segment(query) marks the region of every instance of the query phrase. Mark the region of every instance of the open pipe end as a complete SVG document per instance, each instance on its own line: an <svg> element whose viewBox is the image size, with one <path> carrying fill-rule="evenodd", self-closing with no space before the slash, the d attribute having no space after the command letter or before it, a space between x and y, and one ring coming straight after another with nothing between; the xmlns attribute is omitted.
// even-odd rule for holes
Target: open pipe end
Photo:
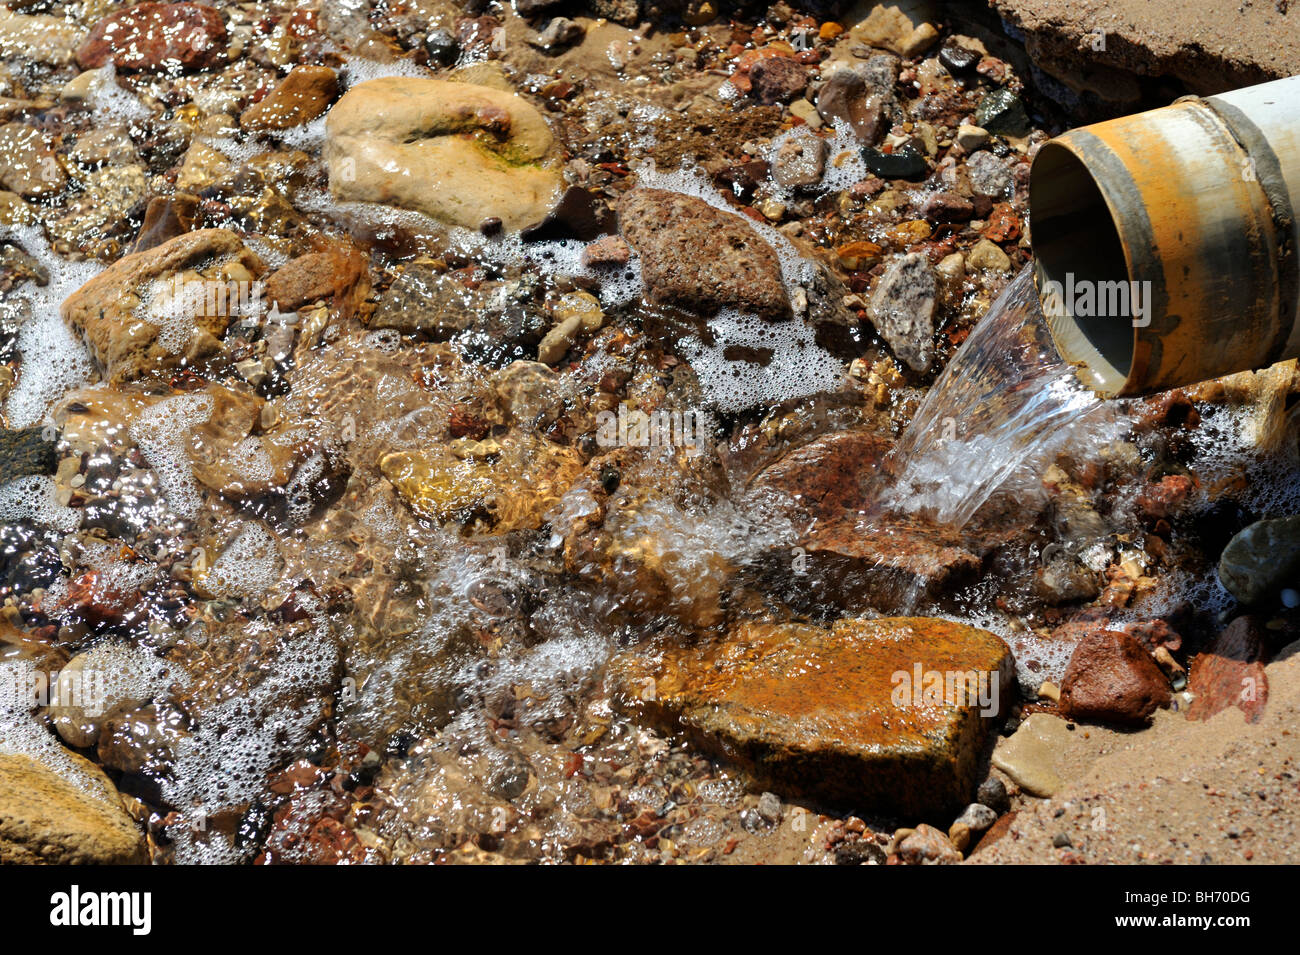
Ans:
<svg viewBox="0 0 1300 955"><path fill-rule="evenodd" d="M1055 293L1102 283L1128 282L1131 277L1118 225L1097 181L1079 156L1060 141L1045 142L1034 158L1030 189L1031 231L1035 256L1035 278L1051 335L1063 359L1074 365L1079 378L1091 389L1107 398L1124 393L1132 371L1137 335L1131 323L1114 316L1080 317L1075 314L1071 295Z"/></svg>

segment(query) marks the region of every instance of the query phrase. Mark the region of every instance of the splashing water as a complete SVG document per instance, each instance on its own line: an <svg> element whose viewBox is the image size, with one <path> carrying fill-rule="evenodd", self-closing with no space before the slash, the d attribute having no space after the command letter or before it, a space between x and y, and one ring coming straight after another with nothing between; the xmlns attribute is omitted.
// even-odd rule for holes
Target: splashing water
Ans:
<svg viewBox="0 0 1300 955"><path fill-rule="evenodd" d="M1070 365L1061 360L1051 340L1033 282L1031 266L1026 266L1000 295L937 380L891 455L885 471L888 483L876 499L888 509L920 514L943 524L963 526L989 497L1033 454L1044 449L1062 430L1100 408L1103 400L1081 384Z"/></svg>

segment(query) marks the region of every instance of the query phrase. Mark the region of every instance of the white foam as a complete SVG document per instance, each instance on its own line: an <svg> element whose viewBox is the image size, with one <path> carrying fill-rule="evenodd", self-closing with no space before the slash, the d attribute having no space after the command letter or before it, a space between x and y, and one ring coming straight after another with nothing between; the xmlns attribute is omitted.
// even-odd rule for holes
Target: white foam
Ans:
<svg viewBox="0 0 1300 955"><path fill-rule="evenodd" d="M219 596L234 598L256 597L269 590L279 578L283 563L279 546L274 536L259 523L248 522L240 529L214 562L204 582L206 589Z"/></svg>
<svg viewBox="0 0 1300 955"><path fill-rule="evenodd" d="M31 475L12 480L0 487L0 523L28 523L64 533L75 531L80 525L82 517L81 510L62 505L57 501L55 481L47 475Z"/></svg>
<svg viewBox="0 0 1300 955"><path fill-rule="evenodd" d="M45 422L51 406L68 390L88 383L95 374L94 365L87 351L62 320L60 309L64 300L100 270L95 262L68 262L51 250L38 226L0 226L0 236L16 242L47 270L51 280L44 288L28 282L9 295L13 301L28 300L31 305L31 316L18 331L17 346L22 358L18 382L5 401L5 415L11 427L25 427Z"/></svg>
<svg viewBox="0 0 1300 955"><path fill-rule="evenodd" d="M189 429L208 421L215 407L211 395L189 394L170 397L148 408L132 424L129 432L157 477L164 500L169 508L181 517L194 519L197 515L203 499L185 449Z"/></svg>

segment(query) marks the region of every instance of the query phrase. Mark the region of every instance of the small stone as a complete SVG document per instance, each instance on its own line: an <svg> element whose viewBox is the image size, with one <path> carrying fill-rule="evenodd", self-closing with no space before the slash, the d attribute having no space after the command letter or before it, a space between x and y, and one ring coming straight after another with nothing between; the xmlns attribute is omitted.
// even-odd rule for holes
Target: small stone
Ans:
<svg viewBox="0 0 1300 955"><path fill-rule="evenodd" d="M951 864L961 861L961 854L944 833L930 825L922 823L917 826L915 830L901 840L897 848L897 853L902 863L911 865L932 864Z"/></svg>
<svg viewBox="0 0 1300 955"><path fill-rule="evenodd" d="M544 29L536 38L528 40L531 45L549 52L559 50L578 42L585 34L585 27L581 24L565 17L553 17Z"/></svg>
<svg viewBox="0 0 1300 955"><path fill-rule="evenodd" d="M821 181L829 151L828 142L817 136L798 136L785 140L778 149L773 161L772 174L775 181L782 186L798 188L816 187Z"/></svg>
<svg viewBox="0 0 1300 955"><path fill-rule="evenodd" d="M760 103L767 105L788 102L803 92L807 85L807 72L803 65L788 57L768 57L755 63L748 74L752 84L751 93Z"/></svg>
<svg viewBox="0 0 1300 955"><path fill-rule="evenodd" d="M824 125L824 121L814 105L806 99L800 99L793 101L788 107L791 115L798 118L811 129L819 129Z"/></svg>
<svg viewBox="0 0 1300 955"><path fill-rule="evenodd" d="M967 258L967 264L971 269L997 271L1002 272L1009 271L1011 267L1011 260L1000 247L988 239L981 239L969 252Z"/></svg>
<svg viewBox="0 0 1300 955"><path fill-rule="evenodd" d="M241 128L252 130L284 130L306 123L325 112L337 91L337 75L329 67L304 65L295 67L267 96L243 112L240 117Z"/></svg>
<svg viewBox="0 0 1300 955"><path fill-rule="evenodd" d="M830 74L817 94L816 108L824 123L833 125L837 120L850 126L862 144L871 145L878 141L886 128L885 115L892 98L892 91L875 91L868 88L865 70L841 67Z"/></svg>
<svg viewBox="0 0 1300 955"><path fill-rule="evenodd" d="M1059 701L1060 697L1060 690L1052 681L1045 681L1038 687L1037 696L1041 699L1046 699L1055 702Z"/></svg>
<svg viewBox="0 0 1300 955"><path fill-rule="evenodd" d="M969 124L960 124L956 134L956 142L966 153L973 153L989 144L991 140L991 135L987 130L981 127Z"/></svg>
<svg viewBox="0 0 1300 955"><path fill-rule="evenodd" d="M939 38L939 32L932 24L923 21L917 22L902 5L879 4L872 7L870 16L853 28L852 35L870 45L887 49L904 57L915 57L931 46Z"/></svg>
<svg viewBox="0 0 1300 955"><path fill-rule="evenodd" d="M1225 547L1218 564L1218 575L1225 588L1245 606L1257 603L1286 583L1294 581L1300 572L1300 515L1282 518L1257 521L1236 534Z"/></svg>
<svg viewBox="0 0 1300 955"><path fill-rule="evenodd" d="M887 152L874 148L864 148L863 153L864 161L872 174L883 179L895 179L916 180L924 177L928 169L926 157L909 144Z"/></svg>
<svg viewBox="0 0 1300 955"><path fill-rule="evenodd" d="M868 305L868 317L878 333L889 345L896 356L919 373L928 367L932 357L934 329L933 322L937 291L936 279L928 258L920 253L911 253L895 259L878 281Z"/></svg>
<svg viewBox="0 0 1300 955"><path fill-rule="evenodd" d="M276 303L281 311L291 312L318 300L329 299L346 294L361 282L366 274L366 264L360 253L339 247L320 252L309 253L291 260L266 279L265 294L268 301Z"/></svg>
<svg viewBox="0 0 1300 955"><path fill-rule="evenodd" d="M974 207L971 201L955 193L942 192L933 194L924 204L921 210L923 216L927 219L940 222L958 222L970 220L974 214Z"/></svg>
<svg viewBox="0 0 1300 955"><path fill-rule="evenodd" d="M969 805L954 822L949 831L949 839L958 850L964 852L968 849L974 837L987 830L997 821L998 812L978 802Z"/></svg>
<svg viewBox="0 0 1300 955"><path fill-rule="evenodd" d="M625 194L618 205L620 232L640 257L648 297L654 302L710 311L727 307L745 308L771 319L787 318L792 311L782 278L780 262L773 250L743 218L714 208L698 198L657 189L637 188Z"/></svg>
<svg viewBox="0 0 1300 955"><path fill-rule="evenodd" d="M760 796L757 806L757 813L770 825L775 825L780 823L783 817L783 811L779 797L768 790Z"/></svg>
<svg viewBox="0 0 1300 955"><path fill-rule="evenodd" d="M610 235L598 239L584 248L582 259L583 264L591 267L614 266L626 265L630 259L631 251L627 243L620 235Z"/></svg>
<svg viewBox="0 0 1300 955"><path fill-rule="evenodd" d="M974 195L995 198L1003 197L1011 183L1011 173L1007 162L986 151L980 151L971 156L966 162L965 169Z"/></svg>
<svg viewBox="0 0 1300 955"><path fill-rule="evenodd" d="M942 44L938 54L938 58L945 68L955 75L960 75L973 71L982 56L978 51L962 46L955 38L950 38Z"/></svg>
<svg viewBox="0 0 1300 955"><path fill-rule="evenodd" d="M1068 834L1060 832L1053 836L1052 842L1053 848L1072 848L1073 844Z"/></svg>
<svg viewBox="0 0 1300 955"><path fill-rule="evenodd" d="M976 795L977 801L982 805L987 807L997 815L1004 814L1010 810L1010 799L1005 786L1001 779L994 775L990 775L979 785Z"/></svg>
<svg viewBox="0 0 1300 955"><path fill-rule="evenodd" d="M48 136L39 129L18 123L10 123L0 127L0 187L26 197L37 198L60 192L66 184L67 176L53 150Z"/></svg>
<svg viewBox="0 0 1300 955"><path fill-rule="evenodd" d="M424 46L432 64L443 67L448 67L455 64L459 56L459 46L455 38L445 30L434 30L427 35Z"/></svg>
<svg viewBox="0 0 1300 955"><path fill-rule="evenodd" d="M381 203L419 211L450 224L476 229L485 218L499 216L511 232L544 219L563 189L554 138L544 118L532 105L516 94L481 85L430 78L384 77L352 86L329 111L325 151L331 193L338 199Z"/></svg>
<svg viewBox="0 0 1300 955"><path fill-rule="evenodd" d="M1117 631L1099 631L1088 636L1077 645L1065 672L1060 692L1061 713L1072 719L1133 725L1144 724L1156 709L1169 703L1169 684L1148 652L1133 636Z"/></svg>
<svg viewBox="0 0 1300 955"><path fill-rule="evenodd" d="M990 133L1015 136L1023 136L1029 131L1029 120L1022 103L1018 96L1006 89L999 89L986 94L981 100L974 114L975 124L985 129Z"/></svg>
<svg viewBox="0 0 1300 955"><path fill-rule="evenodd" d="M1062 788L1064 783L1057 769L1057 755L1067 752L1073 742L1065 720L1043 713L1034 713L1027 718L1011 736L999 741L992 758L993 765L1007 775L1028 794L1045 798L1050 797Z"/></svg>

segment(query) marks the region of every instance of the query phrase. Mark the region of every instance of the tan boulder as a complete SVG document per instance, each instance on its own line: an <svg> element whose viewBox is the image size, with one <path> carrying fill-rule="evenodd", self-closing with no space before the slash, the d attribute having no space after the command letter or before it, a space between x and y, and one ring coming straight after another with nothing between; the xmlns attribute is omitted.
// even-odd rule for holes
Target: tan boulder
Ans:
<svg viewBox="0 0 1300 955"><path fill-rule="evenodd" d="M339 99L328 116L325 154L332 194L339 199L381 203L418 211L450 224L476 229L485 219L499 218L507 230L516 230L542 220L562 191L554 139L541 113L516 94L473 84L421 78L386 77L359 84Z"/></svg>
<svg viewBox="0 0 1300 955"><path fill-rule="evenodd" d="M98 767L73 753L63 753L71 766L70 778L23 754L0 754L0 863L73 865L100 864L145 864L148 860L147 849L133 821L127 815L111 782Z"/></svg>
<svg viewBox="0 0 1300 955"><path fill-rule="evenodd" d="M70 295L62 307L63 318L70 328L86 342L107 378L114 384L139 378L154 372L166 372L213 351L237 308L231 302L240 295L254 295L253 283L262 272L262 263L233 232L222 229L206 229L181 235L146 251L125 256Z"/></svg>

